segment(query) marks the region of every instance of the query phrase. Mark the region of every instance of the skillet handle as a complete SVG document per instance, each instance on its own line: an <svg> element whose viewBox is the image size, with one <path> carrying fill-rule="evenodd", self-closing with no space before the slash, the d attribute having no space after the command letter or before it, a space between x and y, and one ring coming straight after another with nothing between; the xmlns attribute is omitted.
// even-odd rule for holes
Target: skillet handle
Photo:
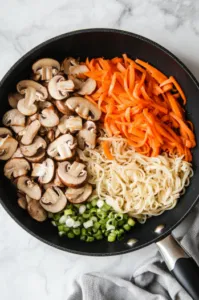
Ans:
<svg viewBox="0 0 199 300"><path fill-rule="evenodd" d="M171 234L164 239L156 243L160 252L166 263L168 268L176 278L178 281L184 288L194 300L199 300L199 268L195 261L189 256Z"/></svg>

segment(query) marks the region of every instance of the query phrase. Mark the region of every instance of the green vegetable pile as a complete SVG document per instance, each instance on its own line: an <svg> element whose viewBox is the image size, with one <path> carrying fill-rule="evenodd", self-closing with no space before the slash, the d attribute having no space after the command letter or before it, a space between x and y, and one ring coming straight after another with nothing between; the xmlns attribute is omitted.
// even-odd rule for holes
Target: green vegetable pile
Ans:
<svg viewBox="0 0 199 300"><path fill-rule="evenodd" d="M60 236L66 236L71 239L76 237L83 241L89 242L93 242L95 240L100 240L106 237L109 242L113 242L116 240L121 240L124 236L125 231L129 231L135 225L135 221L126 214L118 213L113 210L106 202L95 197L92 201L84 204L75 204L69 203L64 211L56 214L50 214L49 217L52 218L52 224L57 227Z"/></svg>

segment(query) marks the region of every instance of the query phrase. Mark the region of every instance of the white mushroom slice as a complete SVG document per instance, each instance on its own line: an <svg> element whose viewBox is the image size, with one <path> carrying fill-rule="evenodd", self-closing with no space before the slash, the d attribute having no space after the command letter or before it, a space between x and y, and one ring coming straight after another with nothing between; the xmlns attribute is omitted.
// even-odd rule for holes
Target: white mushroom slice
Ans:
<svg viewBox="0 0 199 300"><path fill-rule="evenodd" d="M82 74L89 71L88 67L85 65L78 65L76 66L70 66L69 69L69 75L77 75Z"/></svg>
<svg viewBox="0 0 199 300"><path fill-rule="evenodd" d="M22 99L22 95L21 95L18 93L11 93L8 95L8 99L9 105L13 108L17 108L18 101L21 99Z"/></svg>
<svg viewBox="0 0 199 300"><path fill-rule="evenodd" d="M47 153L48 155L56 160L60 161L71 158L74 154L76 145L75 140L73 136L69 134L66 134L61 136L54 141L48 146Z"/></svg>
<svg viewBox="0 0 199 300"><path fill-rule="evenodd" d="M94 149L96 145L96 127L95 123L91 121L86 121L84 125L82 130L79 131L77 135L77 140L79 148L83 150L86 146L87 147L91 149Z"/></svg>
<svg viewBox="0 0 199 300"><path fill-rule="evenodd" d="M20 197L19 199L18 197L17 203L18 201L18 205L23 209L26 210L27 209L27 205L28 205L25 197Z"/></svg>
<svg viewBox="0 0 199 300"><path fill-rule="evenodd" d="M37 154L40 149L41 152L41 149L46 149L47 145L45 140L39 136L37 136L34 140L32 144L30 145L22 145L21 143L20 148L20 149L23 155L27 157L31 157Z"/></svg>
<svg viewBox="0 0 199 300"><path fill-rule="evenodd" d="M72 111L66 106L65 102L60 100L56 100L55 102L54 100L54 103L59 111L63 114L68 116L72 115Z"/></svg>
<svg viewBox="0 0 199 300"><path fill-rule="evenodd" d="M59 62L53 59L49 58L44 58L37 61L32 65L32 69L35 75L34 79L36 80L40 80L49 81L53 76L57 75L60 70L60 66Z"/></svg>
<svg viewBox="0 0 199 300"><path fill-rule="evenodd" d="M42 126L47 127L53 127L58 125L59 123L59 118L55 111L53 106L43 109L40 115L39 119Z"/></svg>
<svg viewBox="0 0 199 300"><path fill-rule="evenodd" d="M51 187L50 189L49 187L43 195L40 201L41 206L47 211L50 212L55 213L59 212L64 209L67 203L66 197L65 196L61 189L60 189L57 187Z"/></svg>
<svg viewBox="0 0 199 300"><path fill-rule="evenodd" d="M12 156L12 158L22 158L23 157L23 153L22 155L20 148L17 148L17 149Z"/></svg>
<svg viewBox="0 0 199 300"><path fill-rule="evenodd" d="M8 135L4 138L1 138L0 141L0 160L6 160L10 159L16 150L17 148L18 142L12 137Z"/></svg>
<svg viewBox="0 0 199 300"><path fill-rule="evenodd" d="M47 159L40 164L41 163L33 163L32 166L33 169L31 175L33 177L39 177L39 182L43 184L49 183L52 179L54 175L55 167L54 162L52 159L48 158Z"/></svg>
<svg viewBox="0 0 199 300"><path fill-rule="evenodd" d="M86 167L84 164L74 161L71 165L71 163L67 161L65 162L59 163L58 170L58 175L63 183L67 186L70 187L78 187L83 184L86 180L87 178L87 174Z"/></svg>
<svg viewBox="0 0 199 300"><path fill-rule="evenodd" d="M4 169L4 175L8 178L10 179L14 177L15 178L20 177L18 176L26 175L30 169L30 164L23 158L12 158L5 164Z"/></svg>
<svg viewBox="0 0 199 300"><path fill-rule="evenodd" d="M77 90L80 90L84 84L85 81L82 79L77 78L73 75L68 75L68 79L72 80L75 86L76 91Z"/></svg>
<svg viewBox="0 0 199 300"><path fill-rule="evenodd" d="M36 153L37 154L31 157L26 157L26 158L29 162L36 163L41 162L44 158L46 154L46 151L43 149L40 150Z"/></svg>
<svg viewBox="0 0 199 300"><path fill-rule="evenodd" d="M12 109L8 111L4 114L2 121L4 125L8 127L11 126L20 126L24 127L25 125L25 116L19 111L17 110L19 109Z"/></svg>
<svg viewBox="0 0 199 300"><path fill-rule="evenodd" d="M36 113L32 115L28 117L27 116L27 120L26 125L29 125L34 121L39 119L39 113ZM42 103L44 102L40 102L38 103Z"/></svg>
<svg viewBox="0 0 199 300"><path fill-rule="evenodd" d="M39 111L40 110L42 110L49 107L53 106L53 104L51 102L47 101L41 102L41 100L38 104Z"/></svg>
<svg viewBox="0 0 199 300"><path fill-rule="evenodd" d="M78 116L69 116L64 115L60 120L60 122L58 126L58 130L59 129L61 133L66 134L64 133L69 132L73 133L82 129L82 119Z"/></svg>
<svg viewBox="0 0 199 300"><path fill-rule="evenodd" d="M10 131L9 129L4 127L0 127L0 138L4 138L8 136L8 135L12 137L13 133L12 135L11 129Z"/></svg>
<svg viewBox="0 0 199 300"><path fill-rule="evenodd" d="M61 65L61 70L64 71L64 72L67 76L69 74L69 70L70 66L77 66L79 64L77 60L71 57L67 57L69 58L65 58Z"/></svg>
<svg viewBox="0 0 199 300"><path fill-rule="evenodd" d="M67 99L66 104L70 110L74 111L81 117L88 120L95 121L99 120L101 116L101 112L99 108L97 106L86 99L82 97L72 97Z"/></svg>
<svg viewBox="0 0 199 300"><path fill-rule="evenodd" d="M19 133L21 132L26 128L23 126L10 126L13 131L17 134L21 134Z"/></svg>
<svg viewBox="0 0 199 300"><path fill-rule="evenodd" d="M30 145L33 141L33 140L37 134L41 126L40 122L37 120L35 120L22 131L18 134L21 135L22 135L21 143L25 145Z"/></svg>
<svg viewBox="0 0 199 300"><path fill-rule="evenodd" d="M78 92L77 93L81 95L89 95L93 93L96 88L96 81L94 80L95 79L89 78L83 83L82 84L82 85Z"/></svg>
<svg viewBox="0 0 199 300"><path fill-rule="evenodd" d="M39 200L41 197L41 189L37 183L36 183L31 179L27 176L22 176L18 178L17 184L17 188L21 191L23 192L31 198L37 200Z"/></svg>
<svg viewBox="0 0 199 300"><path fill-rule="evenodd" d="M66 198L72 203L76 204L81 203L86 201L91 194L92 192L92 186L90 184L86 184L86 185L80 188L68 188L65 193Z"/></svg>
<svg viewBox="0 0 199 300"><path fill-rule="evenodd" d="M42 222L46 220L47 218L47 213L42 206L41 206L39 201L32 199L31 199L28 204L27 209L28 212L30 216L34 219L39 222Z"/></svg>
<svg viewBox="0 0 199 300"><path fill-rule="evenodd" d="M35 103L35 101L43 101L47 98L48 94L46 88L40 84L31 80L22 80L17 84L17 88L18 92L22 95L26 96L20 100L19 101L17 105L18 110L23 114L27 116L31 116L37 112L37 107Z"/></svg>
<svg viewBox="0 0 199 300"><path fill-rule="evenodd" d="M55 176L53 183L54 186L63 187L64 187L64 185L61 181L58 175L57 170Z"/></svg>
<svg viewBox="0 0 199 300"><path fill-rule="evenodd" d="M47 136L47 137L50 142L53 142L55 138L55 131L52 129L48 131Z"/></svg>
<svg viewBox="0 0 199 300"><path fill-rule="evenodd" d="M74 91L74 84L72 80L66 80L63 76L59 75L58 75L54 77L50 80L48 87L49 92L52 98L56 99L57 100L62 100L68 97L70 92Z"/></svg>

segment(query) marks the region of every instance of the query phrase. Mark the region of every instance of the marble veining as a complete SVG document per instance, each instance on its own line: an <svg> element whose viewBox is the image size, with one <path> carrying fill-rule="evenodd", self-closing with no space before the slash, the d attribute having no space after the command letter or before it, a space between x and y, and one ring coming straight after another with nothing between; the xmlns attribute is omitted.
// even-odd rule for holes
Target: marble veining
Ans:
<svg viewBox="0 0 199 300"><path fill-rule="evenodd" d="M188 67L199 80L199 0L193 0L83 0L44 0L40 1L28 0L1 0L0 19L0 78L2 78L9 68L24 54L32 48L47 39L66 32L83 28L102 27L117 28L134 32L154 40L167 48L179 57ZM129 279L143 262L147 250L154 258L158 253L155 245L127 255L99 258L78 256L54 249L44 244L32 237L16 224L7 214L1 206L0 208L0 282L1 300L16 300L51 299L66 300L72 290L75 283L75 279L83 273L98 271L114 274ZM178 236L183 236L189 226L192 218L188 217L176 232Z"/></svg>

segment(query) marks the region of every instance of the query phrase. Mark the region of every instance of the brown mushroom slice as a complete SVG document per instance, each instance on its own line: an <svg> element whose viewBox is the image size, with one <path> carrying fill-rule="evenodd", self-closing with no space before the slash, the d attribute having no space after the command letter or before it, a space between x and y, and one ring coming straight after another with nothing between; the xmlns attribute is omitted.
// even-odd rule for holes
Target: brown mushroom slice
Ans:
<svg viewBox="0 0 199 300"><path fill-rule="evenodd" d="M87 178L87 174L86 167L84 164L74 161L71 165L71 163L67 161L65 162L59 163L58 170L58 175L63 183L67 186L70 187L78 187L83 184L86 180Z"/></svg>
<svg viewBox="0 0 199 300"><path fill-rule="evenodd" d="M50 212L55 213L59 212L64 209L67 203L67 201L66 197L60 188L56 187L50 187L52 188L48 188L43 195L40 201L41 206L47 211Z"/></svg>
<svg viewBox="0 0 199 300"><path fill-rule="evenodd" d="M59 111L63 114L68 116L72 115L72 112L71 111L67 106L64 101L59 100L55 100L57 101L54 101L54 103Z"/></svg>
<svg viewBox="0 0 199 300"><path fill-rule="evenodd" d="M6 160L10 159L16 150L18 145L18 142L12 137L8 135L4 138L1 138L0 141L0 160Z"/></svg>
<svg viewBox="0 0 199 300"><path fill-rule="evenodd" d="M86 99L82 97L72 97L67 99L66 104L70 110L74 111L81 117L88 120L95 121L99 120L101 116L101 112L99 108L97 106Z"/></svg>
<svg viewBox="0 0 199 300"><path fill-rule="evenodd" d="M26 125L29 125L34 121L39 119L39 113L36 113L32 115L28 117L27 116L27 120ZM44 102L40 102L38 103L42 103Z"/></svg>
<svg viewBox="0 0 199 300"><path fill-rule="evenodd" d="M77 92L78 94L83 95L89 95L93 93L96 88L96 81L93 79L92 78L88 78L84 83L83 82L81 87Z"/></svg>
<svg viewBox="0 0 199 300"><path fill-rule="evenodd" d="M56 100L62 100L68 97L70 92L74 91L75 86L72 80L67 80L61 75L57 75L51 79L48 85L48 89L51 96L53 98Z"/></svg>
<svg viewBox="0 0 199 300"><path fill-rule="evenodd" d="M13 108L17 108L18 101L22 99L22 95L18 94L20 93L14 92L16 93L11 93L8 95L8 99L9 105Z"/></svg>
<svg viewBox="0 0 199 300"><path fill-rule="evenodd" d="M39 111L40 110L42 110L49 107L53 106L53 104L49 101L47 101L41 102L41 100L38 104Z"/></svg>
<svg viewBox="0 0 199 300"><path fill-rule="evenodd" d="M31 175L33 177L39 177L38 181L42 184L44 184L49 183L52 179L54 175L55 167L54 162L52 159L48 158L41 163L33 163L32 166L33 169Z"/></svg>
<svg viewBox="0 0 199 300"><path fill-rule="evenodd" d="M85 81L83 79L77 78L73 75L68 75L68 79L72 80L75 86L75 90L80 90L82 87Z"/></svg>
<svg viewBox="0 0 199 300"><path fill-rule="evenodd" d="M59 62L53 59L49 58L44 58L37 61L32 65L32 69L35 75L34 78L36 80L49 81L53 76L57 75L60 70L60 66Z"/></svg>
<svg viewBox="0 0 199 300"><path fill-rule="evenodd" d="M4 169L4 174L7 178L11 179L12 178L16 178L20 176L26 175L30 169L30 165L26 159L22 158L12 158L5 164Z"/></svg>
<svg viewBox="0 0 199 300"><path fill-rule="evenodd" d="M28 206L25 196L18 198L17 202L20 207L25 210L27 209L27 204Z"/></svg>
<svg viewBox="0 0 199 300"><path fill-rule="evenodd" d="M79 65L79 63L75 58L71 57L66 57L68 58L65 58L61 65L61 71L62 71L67 75L69 74L69 70L70 66L75 66Z"/></svg>
<svg viewBox="0 0 199 300"><path fill-rule="evenodd" d="M53 142L55 139L55 131L52 129L48 131L47 136L48 140L51 142Z"/></svg>
<svg viewBox="0 0 199 300"><path fill-rule="evenodd" d="M45 158L46 154L46 153L45 149L39 149L35 155L31 157L26 157L26 158L29 162L36 163L40 162Z"/></svg>
<svg viewBox="0 0 199 300"><path fill-rule="evenodd" d="M4 127L0 127L0 138L4 138L8 136L11 136L11 138L13 134L12 133L10 129L9 131L9 129Z"/></svg>
<svg viewBox="0 0 199 300"><path fill-rule="evenodd" d="M12 158L22 158L23 157L23 153L22 155L20 148L17 148L17 149L12 156Z"/></svg>
<svg viewBox="0 0 199 300"><path fill-rule="evenodd" d="M37 107L35 103L35 101L43 101L47 98L48 94L47 90L45 87L38 83L32 80L22 80L17 84L17 88L18 92L22 95L26 96L20 100L19 101L17 105L18 110L24 115L29 116L34 115L37 111Z"/></svg>
<svg viewBox="0 0 199 300"><path fill-rule="evenodd" d="M77 75L82 74L89 71L88 67L85 65L79 65L81 64L74 66L70 66L69 69L69 75Z"/></svg>
<svg viewBox="0 0 199 300"><path fill-rule="evenodd" d="M4 125L8 127L11 126L20 126L24 127L25 125L25 116L19 111L17 110L19 109L12 109L8 111L4 114L2 121Z"/></svg>
<svg viewBox="0 0 199 300"><path fill-rule="evenodd" d="M34 219L39 222L42 222L46 220L47 218L47 213L41 205L40 202L34 199L31 199L28 204L27 209L28 212L30 216Z"/></svg>
<svg viewBox="0 0 199 300"><path fill-rule="evenodd" d="M41 190L40 186L36 183L30 178L27 176L22 176L18 178L17 184L17 188L21 191L23 192L31 198L37 200L39 200L41 197Z"/></svg>
<svg viewBox="0 0 199 300"><path fill-rule="evenodd" d="M47 127L53 127L58 125L59 123L59 118L55 111L53 106L50 106L50 107L43 109L40 115L39 119L42 126Z"/></svg>
<svg viewBox="0 0 199 300"><path fill-rule="evenodd" d="M63 187L64 187L64 185L61 181L58 175L57 171L56 169L55 177L53 182L54 186Z"/></svg>
<svg viewBox="0 0 199 300"><path fill-rule="evenodd" d="M81 118L78 116L69 116L64 115L60 120L60 122L58 126L58 130L59 129L61 133L66 134L64 133L69 132L73 133L82 129L82 118Z"/></svg>
<svg viewBox="0 0 199 300"><path fill-rule="evenodd" d="M66 134L59 137L48 146L47 153L48 155L56 160L61 161L71 158L74 154L75 152L74 148L75 150L76 145L75 140L73 136L69 134Z"/></svg>
<svg viewBox="0 0 199 300"><path fill-rule="evenodd" d="M13 131L17 134L20 134L25 128L25 126L10 126Z"/></svg>
<svg viewBox="0 0 199 300"><path fill-rule="evenodd" d="M94 149L96 145L96 136L97 138L96 131L96 127L95 123L91 121L86 121L84 125L82 130L79 131L77 135L77 140L79 148L83 150L86 146L87 147L91 149Z"/></svg>
<svg viewBox="0 0 199 300"><path fill-rule="evenodd" d="M30 145L33 141L33 140L37 134L41 126L40 122L38 120L34 120L36 121L33 121L30 125L26 126L25 130L22 133L23 137L22 135L21 143L25 145ZM21 132L18 134L21 135Z"/></svg>
<svg viewBox="0 0 199 300"><path fill-rule="evenodd" d="M90 184L86 184L86 185L80 188L68 188L65 193L65 195L68 201L75 204L78 204L86 201L92 193L92 186Z"/></svg>
<svg viewBox="0 0 199 300"><path fill-rule="evenodd" d="M22 154L27 157L31 157L37 154L37 152L41 149L46 149L47 145L45 140L39 136L37 136L34 140L32 144L30 145L22 145L21 143L20 147Z"/></svg>

